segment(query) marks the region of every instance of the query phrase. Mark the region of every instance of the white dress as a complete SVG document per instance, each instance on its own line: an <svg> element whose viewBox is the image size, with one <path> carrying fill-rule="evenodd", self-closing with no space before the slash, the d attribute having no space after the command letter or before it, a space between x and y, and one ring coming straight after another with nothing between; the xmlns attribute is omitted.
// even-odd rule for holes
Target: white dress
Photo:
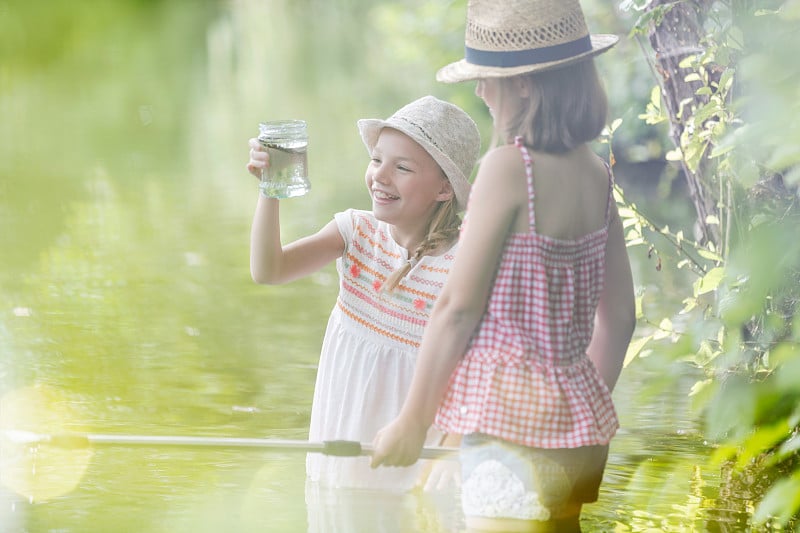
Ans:
<svg viewBox="0 0 800 533"><path fill-rule="evenodd" d="M350 440L371 443L378 430L393 420L401 408L412 379L417 352L425 325L452 263L455 246L440 256L425 256L409 273L392 293L382 293L379 289L386 277L407 260L408 252L393 240L388 225L378 220L368 211L348 210L334 216L345 242L345 251L337 263L340 285L338 298L329 320L321 352L312 408L309 441ZM342 458L313 453L307 456L307 473L309 480L323 487L340 488L362 488L401 491L413 489L423 461L407 468L383 467L374 470L369 467L369 457ZM439 445L442 434L432 427L425 445Z"/></svg>

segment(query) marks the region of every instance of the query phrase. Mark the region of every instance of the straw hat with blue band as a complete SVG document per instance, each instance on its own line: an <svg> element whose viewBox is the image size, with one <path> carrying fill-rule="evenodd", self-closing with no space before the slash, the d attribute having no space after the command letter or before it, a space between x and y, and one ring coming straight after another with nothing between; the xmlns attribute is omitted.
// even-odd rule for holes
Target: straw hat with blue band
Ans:
<svg viewBox="0 0 800 533"><path fill-rule="evenodd" d="M558 68L605 52L618 42L618 36L607 34L590 34L578 0L469 0L467 7L467 17L465 37L465 58L440 69L435 76L439 82L452 83L483 78L505 77Z"/></svg>

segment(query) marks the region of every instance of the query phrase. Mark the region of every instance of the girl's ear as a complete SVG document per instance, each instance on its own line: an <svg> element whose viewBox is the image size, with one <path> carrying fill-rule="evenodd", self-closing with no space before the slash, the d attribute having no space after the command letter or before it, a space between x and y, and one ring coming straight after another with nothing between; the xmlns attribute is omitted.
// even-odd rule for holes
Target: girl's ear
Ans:
<svg viewBox="0 0 800 533"><path fill-rule="evenodd" d="M450 182L447 178L442 178L442 185L440 190L436 197L436 200L441 202L449 200L454 197L454 192L452 186Z"/></svg>

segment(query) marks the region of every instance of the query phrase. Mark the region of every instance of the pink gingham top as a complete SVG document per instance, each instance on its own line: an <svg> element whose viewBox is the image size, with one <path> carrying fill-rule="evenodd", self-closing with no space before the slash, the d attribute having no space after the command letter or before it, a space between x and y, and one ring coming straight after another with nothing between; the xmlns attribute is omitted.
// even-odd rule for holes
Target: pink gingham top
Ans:
<svg viewBox="0 0 800 533"><path fill-rule="evenodd" d="M448 389L436 417L436 426L449 433L466 434L480 432L525 446L544 448L570 448L608 443L619 426L610 392L586 352L593 330L594 315L603 286L606 244L612 197L612 176L609 168L609 193L605 226L575 240L563 240L537 234L535 226L533 177L530 154L519 138L514 142L519 148L525 163L528 184L530 232L508 236L485 314L463 357L451 377Z"/></svg>

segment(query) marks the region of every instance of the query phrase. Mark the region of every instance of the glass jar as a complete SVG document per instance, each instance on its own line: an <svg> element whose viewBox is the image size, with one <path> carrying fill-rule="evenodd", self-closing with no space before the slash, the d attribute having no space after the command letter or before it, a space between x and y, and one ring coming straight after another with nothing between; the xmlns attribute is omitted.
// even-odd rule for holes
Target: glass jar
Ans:
<svg viewBox="0 0 800 533"><path fill-rule="evenodd" d="M306 122L302 120L282 120L259 123L259 141L269 154L269 166L263 170L259 187L262 195L272 198L287 198L301 196L309 192L310 186L307 169L307 151L308 139Z"/></svg>

